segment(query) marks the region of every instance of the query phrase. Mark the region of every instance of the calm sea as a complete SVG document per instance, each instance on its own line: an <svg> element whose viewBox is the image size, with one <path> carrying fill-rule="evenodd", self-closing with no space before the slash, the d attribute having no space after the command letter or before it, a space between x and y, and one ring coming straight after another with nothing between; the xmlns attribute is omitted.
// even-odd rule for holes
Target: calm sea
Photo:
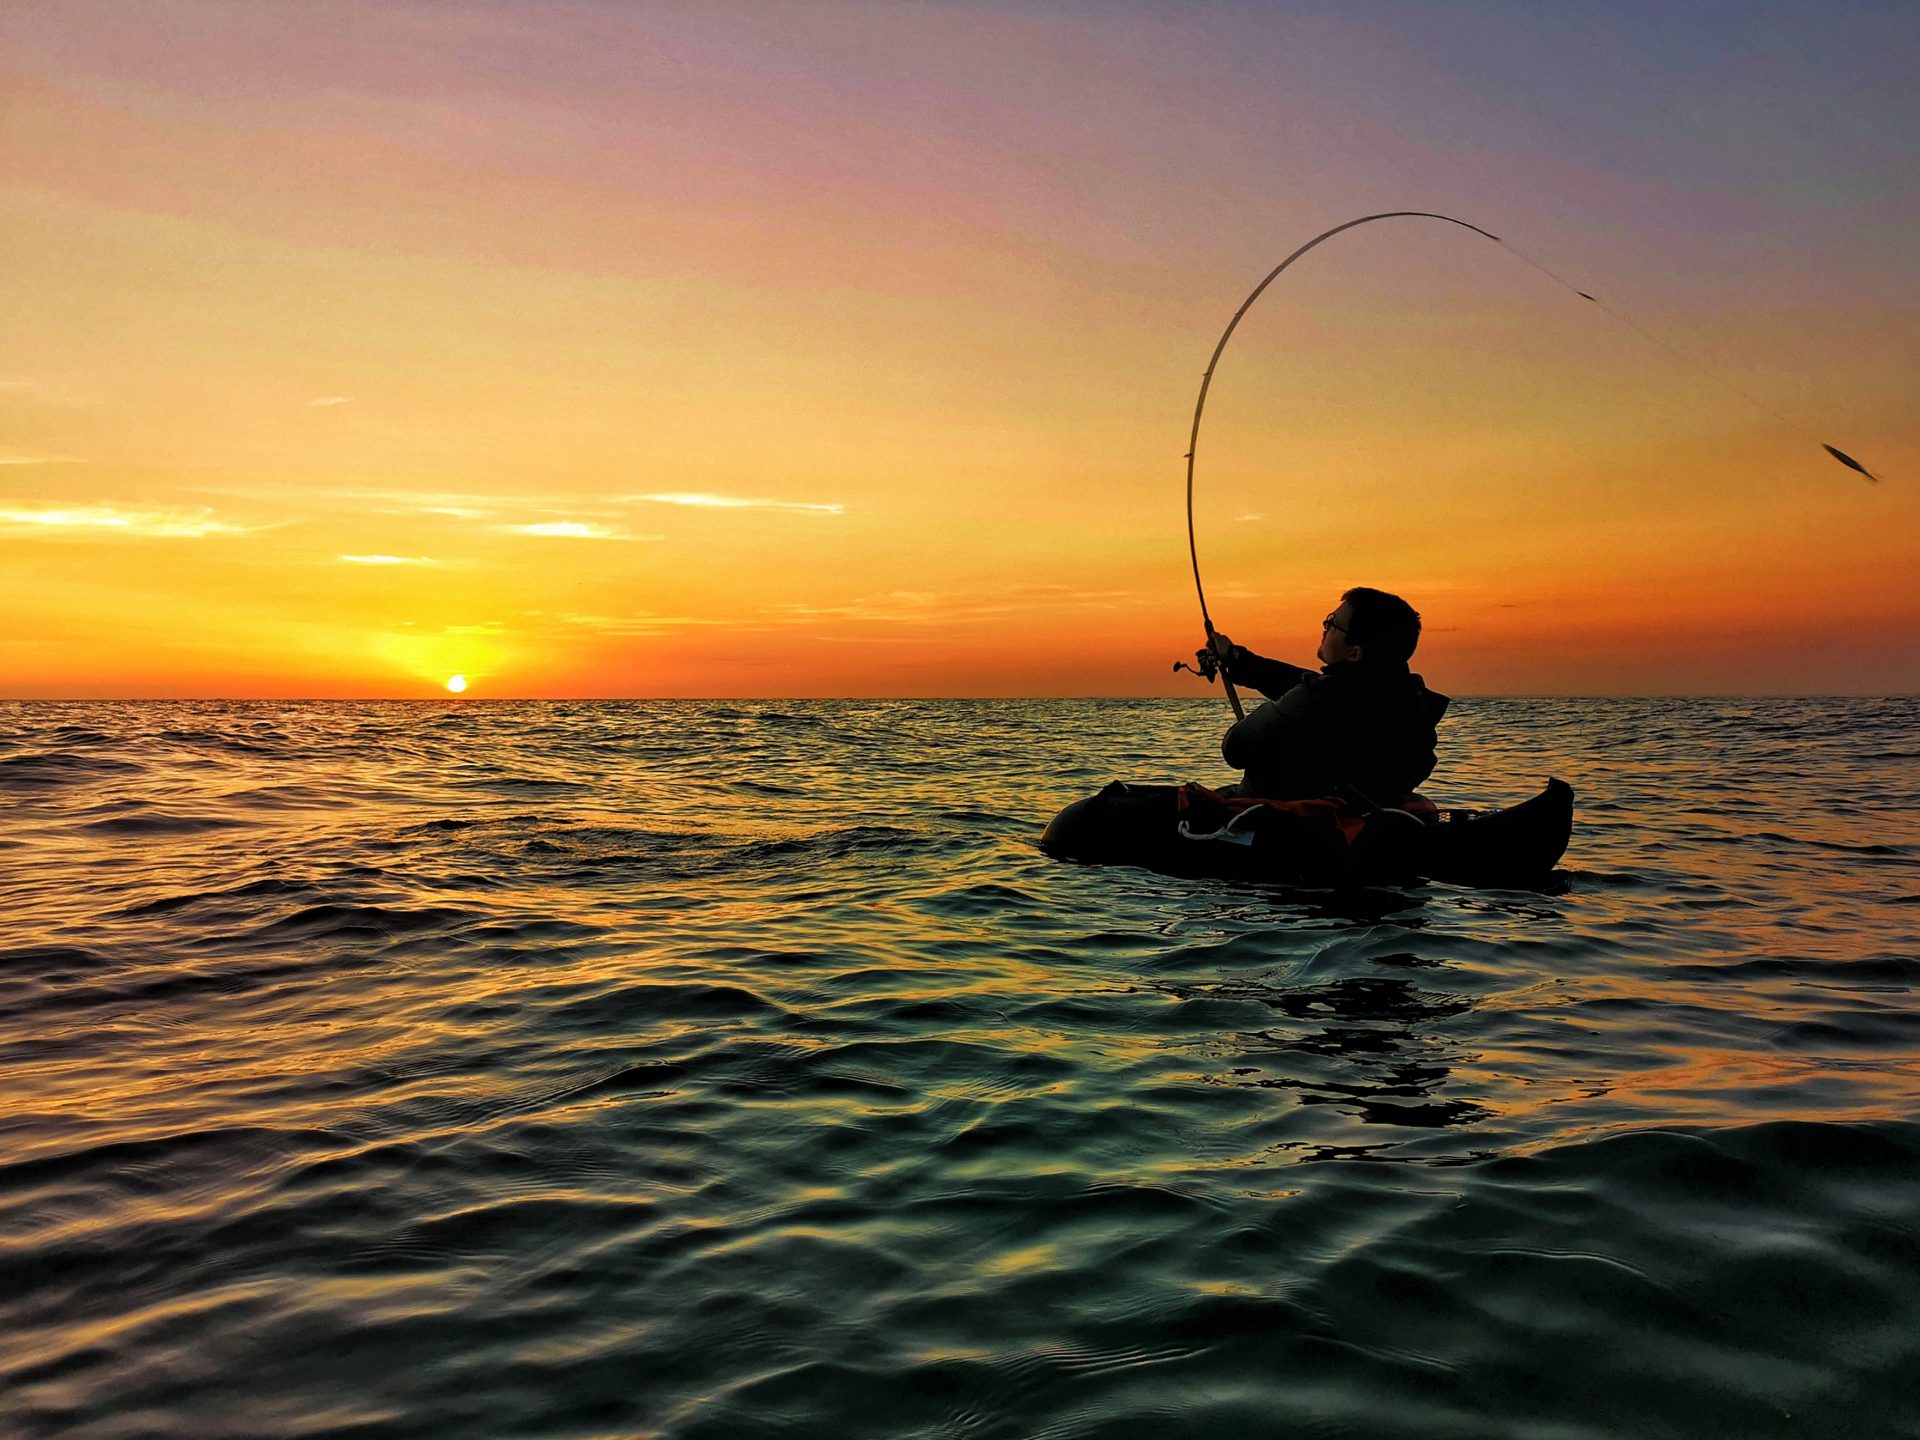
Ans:
<svg viewBox="0 0 1920 1440"><path fill-rule="evenodd" d="M1056 808L1112 778L1220 780L1218 702L0 704L0 1432L27 1436L790 1437L1731 1437L1920 1435L1920 700L1459 702L1430 794L1446 805L1517 801L1557 774L1581 793L1566 870L1546 892L1290 892L1051 862L1034 841Z"/></svg>

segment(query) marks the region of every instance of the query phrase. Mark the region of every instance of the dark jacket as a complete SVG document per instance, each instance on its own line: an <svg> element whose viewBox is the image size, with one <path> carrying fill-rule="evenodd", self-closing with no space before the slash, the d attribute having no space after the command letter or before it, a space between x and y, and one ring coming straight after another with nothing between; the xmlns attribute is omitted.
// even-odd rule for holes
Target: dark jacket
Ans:
<svg viewBox="0 0 1920 1440"><path fill-rule="evenodd" d="M1239 792L1279 800L1342 794L1385 806L1397 805L1434 771L1436 726L1448 704L1447 697L1429 691L1404 662L1354 661L1331 665L1318 672L1261 657L1237 646L1226 668L1230 678L1271 697L1228 730L1221 747L1226 762L1247 772Z"/></svg>

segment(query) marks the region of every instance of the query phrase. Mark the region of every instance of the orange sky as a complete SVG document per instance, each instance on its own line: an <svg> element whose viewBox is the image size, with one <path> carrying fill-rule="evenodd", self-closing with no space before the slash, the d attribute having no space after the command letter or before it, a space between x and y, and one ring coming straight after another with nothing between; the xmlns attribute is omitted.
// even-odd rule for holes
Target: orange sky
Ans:
<svg viewBox="0 0 1920 1440"><path fill-rule="evenodd" d="M1429 222L1385 222L1339 238L1294 267L1252 311L1221 363L1202 436L1197 526L1215 620L1242 642L1304 661L1337 591L1357 582L1401 590L1428 618L1418 669L1450 693L1909 692L1920 688L1920 276L1914 263L1917 24L1892 9L1696 5L1566 29L1536 7L663 5L114 3L11 6L1 18L0 697L430 695L458 671L476 696L1198 694L1170 665L1198 641L1182 514L1183 451L1200 369L1234 306L1279 257L1327 225L1376 209L1440 208L1497 231L1704 364L1685 366L1482 239ZM1873 487L1821 456L1810 434L1844 446L1889 477Z"/></svg>

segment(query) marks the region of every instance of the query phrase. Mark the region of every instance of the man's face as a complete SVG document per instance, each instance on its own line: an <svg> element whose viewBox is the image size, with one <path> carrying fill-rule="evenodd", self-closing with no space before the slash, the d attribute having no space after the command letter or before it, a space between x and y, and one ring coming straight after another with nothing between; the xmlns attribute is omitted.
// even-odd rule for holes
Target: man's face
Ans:
<svg viewBox="0 0 1920 1440"><path fill-rule="evenodd" d="M1353 617L1351 604L1343 601L1338 608L1326 617L1317 656L1324 666L1360 658L1361 647L1349 644L1349 630Z"/></svg>

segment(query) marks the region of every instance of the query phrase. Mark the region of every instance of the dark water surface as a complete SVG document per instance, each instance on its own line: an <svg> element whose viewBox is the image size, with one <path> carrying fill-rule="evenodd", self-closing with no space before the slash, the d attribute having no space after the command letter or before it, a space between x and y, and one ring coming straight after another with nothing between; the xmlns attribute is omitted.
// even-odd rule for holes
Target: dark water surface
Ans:
<svg viewBox="0 0 1920 1440"><path fill-rule="evenodd" d="M1033 844L1053 810L1113 777L1217 780L1218 705L1180 702L0 705L0 1434L102 1436L1155 1436L1618 1437L1920 1435L1920 701L1463 701L1443 729L1442 804L1513 801L1558 773L1582 796L1573 846L1555 893L1267 890L1052 863Z"/></svg>

